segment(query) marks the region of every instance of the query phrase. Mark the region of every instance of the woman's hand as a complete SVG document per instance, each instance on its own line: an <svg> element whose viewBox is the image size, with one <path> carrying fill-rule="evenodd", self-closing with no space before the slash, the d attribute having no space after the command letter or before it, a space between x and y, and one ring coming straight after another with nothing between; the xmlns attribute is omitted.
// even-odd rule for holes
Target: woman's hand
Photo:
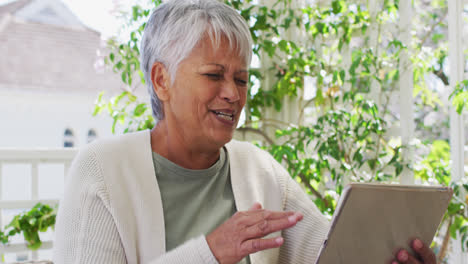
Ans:
<svg viewBox="0 0 468 264"><path fill-rule="evenodd" d="M436 257L433 251L419 239L416 239L411 242L411 246L418 256L414 256L410 254L410 253L403 249L398 251L396 255L396 260L393 261L392 264L397 264L401 263L408 264L436 264Z"/></svg>
<svg viewBox="0 0 468 264"><path fill-rule="evenodd" d="M220 264L229 264L238 262L248 255L260 251L267 249L280 247L284 241L282 237L268 238L262 238L271 233L292 227L303 218L303 214L292 212L278 212L263 210L260 204L256 202L249 211L239 212L235 214L206 237L207 242L213 254Z"/></svg>

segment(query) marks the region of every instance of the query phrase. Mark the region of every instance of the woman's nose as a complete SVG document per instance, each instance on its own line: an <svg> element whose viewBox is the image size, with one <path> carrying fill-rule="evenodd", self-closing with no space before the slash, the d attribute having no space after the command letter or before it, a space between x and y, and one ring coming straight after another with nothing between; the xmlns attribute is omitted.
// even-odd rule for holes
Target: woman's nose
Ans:
<svg viewBox="0 0 468 264"><path fill-rule="evenodd" d="M240 99L239 90L234 79L230 81L225 81L222 87L220 97L224 100L231 103L231 102L235 102L239 100Z"/></svg>

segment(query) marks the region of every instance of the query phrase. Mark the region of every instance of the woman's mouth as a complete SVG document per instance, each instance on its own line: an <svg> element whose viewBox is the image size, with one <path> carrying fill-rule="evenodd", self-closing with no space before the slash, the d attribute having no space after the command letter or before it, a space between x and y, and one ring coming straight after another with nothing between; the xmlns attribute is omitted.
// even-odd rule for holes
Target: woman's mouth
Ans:
<svg viewBox="0 0 468 264"><path fill-rule="evenodd" d="M211 111L217 115L217 117L218 117L228 121L234 121L234 114L220 111Z"/></svg>
<svg viewBox="0 0 468 264"><path fill-rule="evenodd" d="M234 110L228 109L220 109L218 110L210 110L214 115L215 118L222 123L230 127L234 126L236 123L236 113Z"/></svg>

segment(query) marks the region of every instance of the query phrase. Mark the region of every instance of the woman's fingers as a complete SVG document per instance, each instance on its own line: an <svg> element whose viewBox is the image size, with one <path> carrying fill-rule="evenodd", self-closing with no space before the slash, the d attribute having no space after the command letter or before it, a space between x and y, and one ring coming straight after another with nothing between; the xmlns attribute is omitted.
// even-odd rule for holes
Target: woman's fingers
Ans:
<svg viewBox="0 0 468 264"><path fill-rule="evenodd" d="M260 238L265 236L271 233L279 231L288 228L292 227L298 223L303 218L302 214L298 213L294 213L291 215L287 214L280 218L276 219L265 219L253 225L247 227L244 233L245 239Z"/></svg>
<svg viewBox="0 0 468 264"><path fill-rule="evenodd" d="M398 259L399 263L408 264L423 264L413 256L406 251L407 250L401 249L397 254L397 261Z"/></svg>
<svg viewBox="0 0 468 264"><path fill-rule="evenodd" d="M433 251L419 239L416 239L412 241L412 245L411 246L413 249L419 256L422 260L424 264L436 264L436 257Z"/></svg>
<svg viewBox="0 0 468 264"><path fill-rule="evenodd" d="M258 252L263 250L280 247L283 244L284 240L282 237L274 237L276 238L260 239L256 239L248 240L242 243L241 246L241 252L246 255Z"/></svg>
<svg viewBox="0 0 468 264"><path fill-rule="evenodd" d="M396 264L400 263L407 264L436 264L436 257L433 251L419 239L416 239L411 242L411 246L417 255L417 257L411 254L403 249L399 250L396 255L396 260L393 261L392 264Z"/></svg>
<svg viewBox="0 0 468 264"><path fill-rule="evenodd" d="M302 220L303 215L299 213L289 212L279 212L264 210L259 203L255 203L248 211L238 212L232 217L222 224L212 232L206 236L206 240L213 254L219 263L233 264L238 262L247 255L256 252L267 249L274 248L281 246L284 241L282 237L272 238L267 238L263 239L266 235L294 226L297 222Z"/></svg>
<svg viewBox="0 0 468 264"><path fill-rule="evenodd" d="M266 220L272 220L286 218L292 215L294 215L294 212L282 212L270 211L262 209L259 210L251 210L243 212L240 212L236 213L235 218L236 216L239 220L239 224L240 223L246 226L250 226L255 225Z"/></svg>
<svg viewBox="0 0 468 264"><path fill-rule="evenodd" d="M416 239L412 241L411 246L416 253L418 254L419 260L414 256L410 254L405 250L400 250L397 254L397 259L400 263L419 264L436 264L436 257L433 251L418 239Z"/></svg>

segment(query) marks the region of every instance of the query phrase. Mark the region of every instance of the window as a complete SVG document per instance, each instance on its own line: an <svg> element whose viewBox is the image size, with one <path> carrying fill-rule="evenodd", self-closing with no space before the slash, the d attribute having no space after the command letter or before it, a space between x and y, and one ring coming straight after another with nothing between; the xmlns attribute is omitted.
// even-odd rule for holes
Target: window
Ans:
<svg viewBox="0 0 468 264"><path fill-rule="evenodd" d="M97 134L95 130L94 129L90 129L88 132L87 139L87 143L89 143L93 141L97 138Z"/></svg>
<svg viewBox="0 0 468 264"><path fill-rule="evenodd" d="M74 147L75 143L75 137L73 132L70 128L66 128L64 134L64 142L63 146L66 148L69 148Z"/></svg>

